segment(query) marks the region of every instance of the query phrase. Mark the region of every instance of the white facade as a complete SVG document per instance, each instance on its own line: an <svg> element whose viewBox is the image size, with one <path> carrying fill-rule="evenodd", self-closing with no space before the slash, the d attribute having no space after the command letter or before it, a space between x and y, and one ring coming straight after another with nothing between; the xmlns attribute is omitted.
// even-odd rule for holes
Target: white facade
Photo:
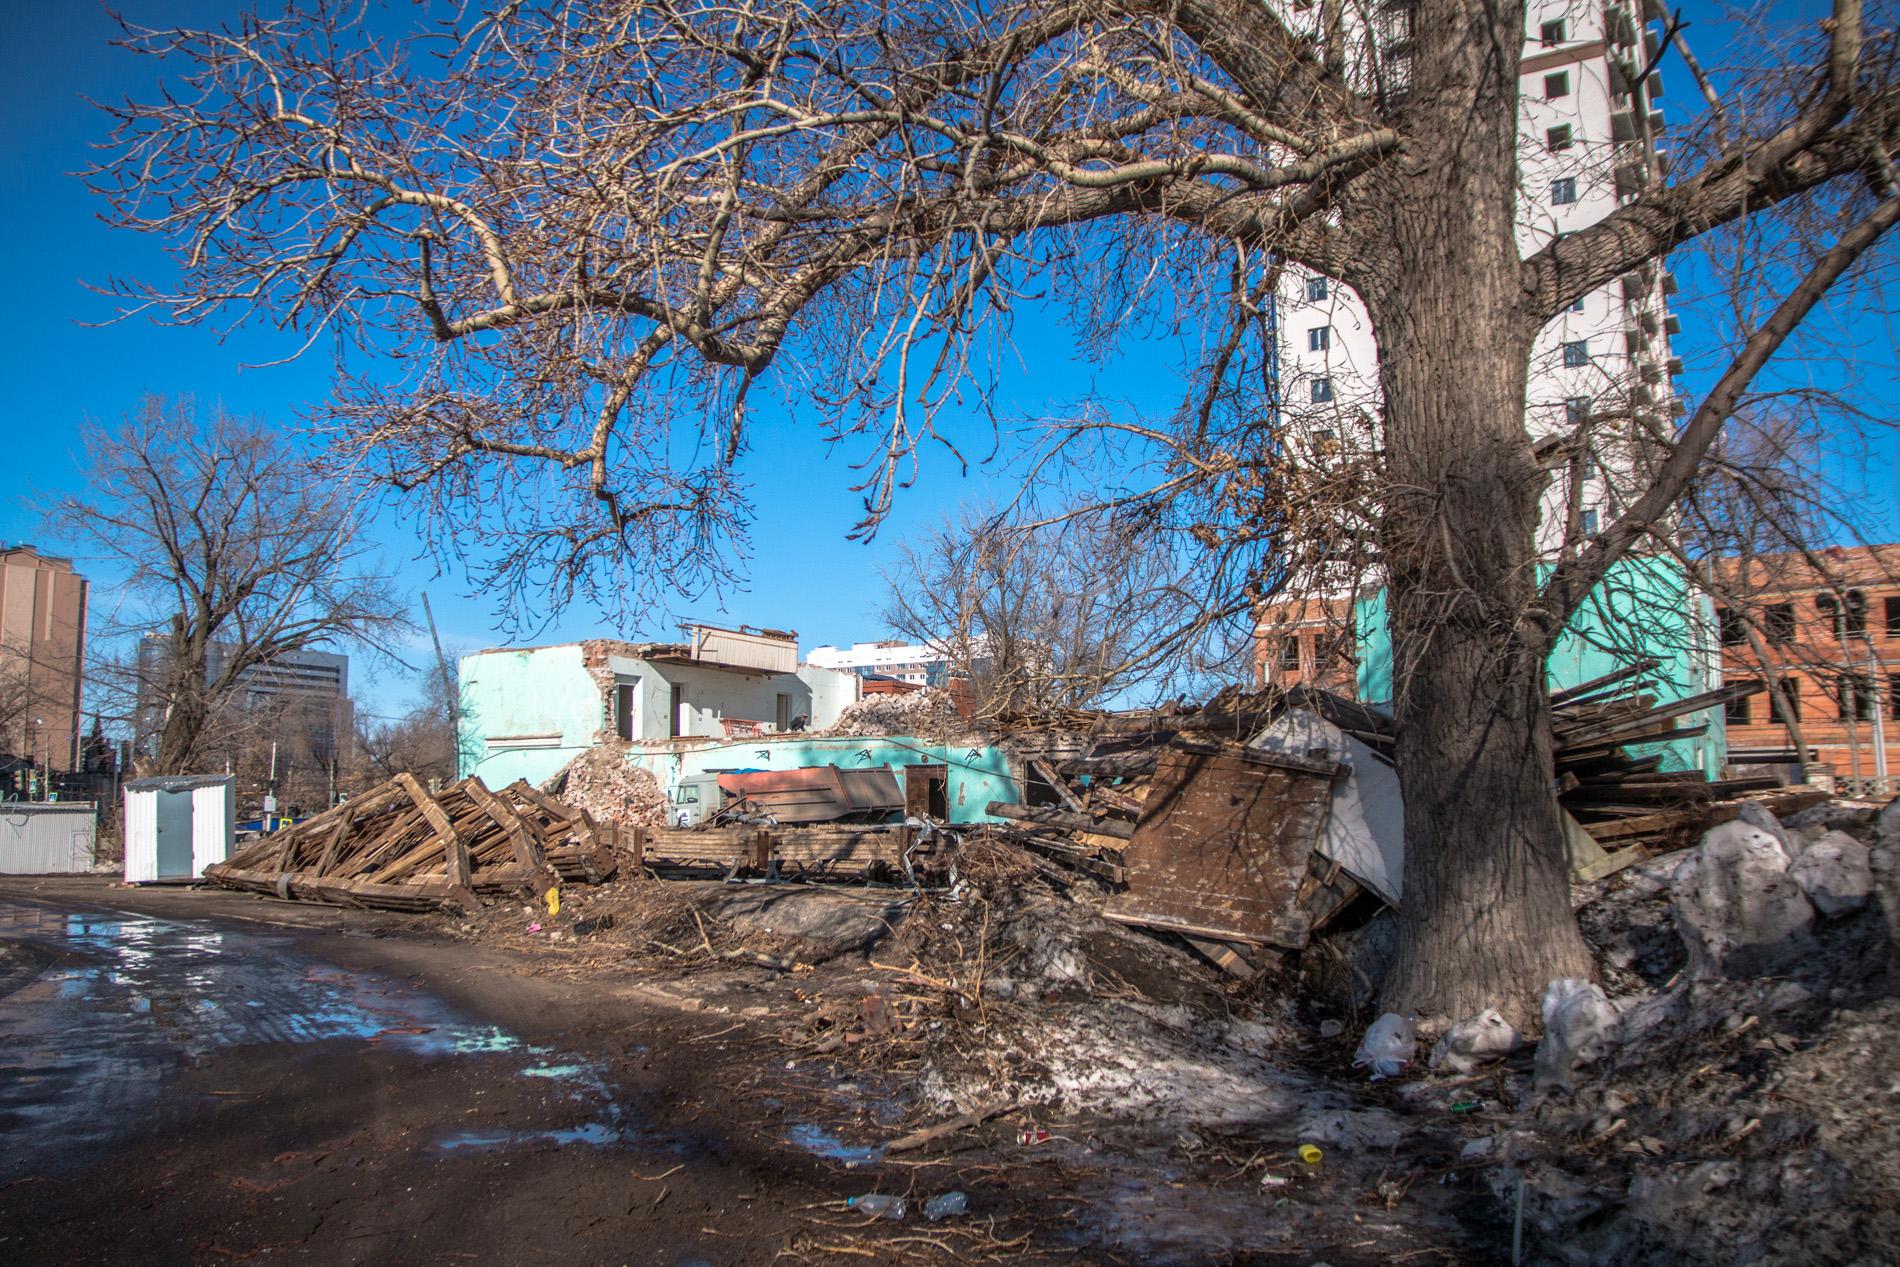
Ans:
<svg viewBox="0 0 1900 1267"><path fill-rule="evenodd" d="M235 785L231 776L184 776L135 780L124 784L125 853L124 878L129 884L201 879L205 867L228 859L235 833Z"/></svg>
<svg viewBox="0 0 1900 1267"><path fill-rule="evenodd" d="M1639 8L1622 0L1529 0L1526 11L1526 46L1521 72L1519 249L1531 255L1559 234L1578 231L1600 220L1666 171L1666 157L1655 141L1664 121L1653 99L1663 94L1659 73L1634 83L1656 49L1657 33L1644 28ZM1679 411L1669 377L1681 371L1668 343L1677 326L1665 303L1675 284L1666 272L1652 267L1590 292L1538 334L1529 371L1526 426L1534 441L1571 436L1546 497L1539 549L1554 553L1567 537L1586 538L1614 518L1637 480L1635 447L1628 437L1659 424L1664 434ZM1348 286L1289 265L1277 290L1281 396L1289 424L1352 448L1375 446L1380 416L1376 342L1366 310ZM1379 9L1387 64L1402 67L1409 54L1409 7L1388 2ZM1570 526L1572 480L1577 481L1576 522Z"/></svg>
<svg viewBox="0 0 1900 1267"><path fill-rule="evenodd" d="M920 686L941 680L948 672L949 656L943 651L921 644L908 644L895 641L856 642L847 648L824 646L811 649L806 662L815 666L889 677Z"/></svg>

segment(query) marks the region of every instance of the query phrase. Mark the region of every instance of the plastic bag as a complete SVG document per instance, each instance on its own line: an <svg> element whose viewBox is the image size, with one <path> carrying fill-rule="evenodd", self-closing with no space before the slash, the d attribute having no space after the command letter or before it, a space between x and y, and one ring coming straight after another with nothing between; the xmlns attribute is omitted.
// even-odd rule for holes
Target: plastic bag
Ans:
<svg viewBox="0 0 1900 1267"><path fill-rule="evenodd" d="M1416 1031L1413 1019L1394 1013L1388 1013L1381 1016L1368 1028L1355 1053L1354 1068L1371 1068L1373 1081L1396 1076L1414 1061L1416 1049Z"/></svg>
<svg viewBox="0 0 1900 1267"><path fill-rule="evenodd" d="M1483 1063L1502 1058L1518 1046L1519 1034L1497 1009L1488 1009L1475 1017L1453 1024L1434 1047L1429 1062L1430 1068L1455 1073L1469 1073Z"/></svg>

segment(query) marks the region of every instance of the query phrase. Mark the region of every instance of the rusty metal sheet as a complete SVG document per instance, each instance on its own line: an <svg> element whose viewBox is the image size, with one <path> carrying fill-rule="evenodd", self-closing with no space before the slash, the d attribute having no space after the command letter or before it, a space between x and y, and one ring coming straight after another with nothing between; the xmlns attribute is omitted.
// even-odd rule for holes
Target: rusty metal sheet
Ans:
<svg viewBox="0 0 1900 1267"><path fill-rule="evenodd" d="M748 803L748 807L784 823L833 821L847 816L884 815L902 808L905 796L890 767L844 770L832 764L781 771L718 774L720 788Z"/></svg>
<svg viewBox="0 0 1900 1267"><path fill-rule="evenodd" d="M1243 746L1175 742L1162 752L1150 791L1123 859L1127 890L1111 898L1105 913L1115 919L1230 940L1302 948L1311 936L1314 915L1299 901L1312 853L1327 819L1334 768L1327 763L1252 750Z"/></svg>

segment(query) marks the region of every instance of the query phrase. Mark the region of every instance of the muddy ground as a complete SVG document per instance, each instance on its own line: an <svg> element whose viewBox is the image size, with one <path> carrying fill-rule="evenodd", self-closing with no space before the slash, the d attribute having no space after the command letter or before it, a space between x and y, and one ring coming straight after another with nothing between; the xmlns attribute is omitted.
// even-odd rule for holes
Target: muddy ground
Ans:
<svg viewBox="0 0 1900 1267"><path fill-rule="evenodd" d="M1378 1194L1345 1155L1306 1168L1281 1138L1185 1133L1171 1144L1119 1139L1115 1121L1029 1105L916 1151L879 1157L880 1146L948 1112L916 1085L914 1059L880 1072L853 1040L828 1051L799 1026L828 991L854 992L874 953L790 973L728 960L715 969L602 970L572 931L587 903L555 920L508 906L487 919L565 932L567 942L521 950L465 921L345 912L187 889L124 890L95 879L6 879L0 888L0 1261L41 1263L292 1261L329 1262L713 1263L970 1261L1332 1263L1506 1261L1508 1231L1479 1187L1411 1210ZM871 1191L907 1195L912 1207L902 1223L867 1219L845 1210L846 1198ZM969 1214L933 1224L919 1217L924 1200L951 1189L967 1193ZM1025 1147L1025 1129L1050 1135Z"/></svg>

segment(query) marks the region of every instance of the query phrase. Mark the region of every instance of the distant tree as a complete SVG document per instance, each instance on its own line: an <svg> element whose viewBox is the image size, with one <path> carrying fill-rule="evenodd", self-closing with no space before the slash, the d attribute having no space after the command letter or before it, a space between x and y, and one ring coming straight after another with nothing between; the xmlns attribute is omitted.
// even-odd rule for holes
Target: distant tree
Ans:
<svg viewBox="0 0 1900 1267"><path fill-rule="evenodd" d="M137 639L116 662L117 689L127 713L144 712L156 737L139 762L143 774L191 773L214 746L225 755L233 743L267 744L276 717L246 690L246 676L289 653L351 643L376 647L409 625L388 577L371 565L372 551L360 537L357 503L350 488L314 473L305 457L267 424L216 412L201 422L190 403L153 397L116 429L87 427L82 438L88 456L87 491L58 499L47 511L52 530L125 576L120 614L99 632Z"/></svg>
<svg viewBox="0 0 1900 1267"><path fill-rule="evenodd" d="M441 673L431 671L423 675L423 698L404 714L393 718L375 716L359 702L356 712L356 790L381 782L399 773L411 773L426 785L433 779L445 783L457 777L456 740Z"/></svg>
<svg viewBox="0 0 1900 1267"><path fill-rule="evenodd" d="M1160 632L1180 627L1188 600L1175 583L1175 560L1104 514L1061 519L1033 526L1011 522L998 515L968 510L900 549L898 562L884 574L889 593L884 612L887 625L901 637L931 646L948 657L950 669L971 684L982 717L1034 714L1091 706L1137 683L1153 689L1155 665L1170 658L1158 645Z"/></svg>

